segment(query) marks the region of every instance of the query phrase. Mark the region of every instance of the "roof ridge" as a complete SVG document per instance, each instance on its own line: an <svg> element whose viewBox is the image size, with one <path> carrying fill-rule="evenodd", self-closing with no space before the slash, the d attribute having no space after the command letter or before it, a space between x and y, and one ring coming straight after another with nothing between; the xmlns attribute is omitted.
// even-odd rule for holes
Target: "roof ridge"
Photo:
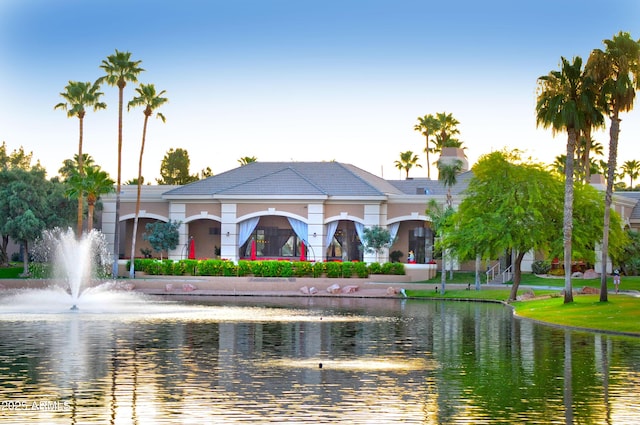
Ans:
<svg viewBox="0 0 640 425"><path fill-rule="evenodd" d="M313 187L325 195L329 196L329 193L325 190L319 186L302 173L297 170L297 168L292 167L290 163L287 167L287 168L291 170Z"/></svg>

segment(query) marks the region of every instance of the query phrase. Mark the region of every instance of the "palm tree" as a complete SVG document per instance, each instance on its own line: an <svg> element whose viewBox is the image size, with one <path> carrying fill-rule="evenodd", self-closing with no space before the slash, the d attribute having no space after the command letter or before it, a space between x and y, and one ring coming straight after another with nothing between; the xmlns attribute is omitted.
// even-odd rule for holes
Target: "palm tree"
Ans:
<svg viewBox="0 0 640 425"><path fill-rule="evenodd" d="M59 168L58 173L65 181L74 174L73 173L78 171L80 162L76 153L72 159L65 159L61 168ZM83 153L82 163L83 167L94 166L95 164L95 160L89 154Z"/></svg>
<svg viewBox="0 0 640 425"><path fill-rule="evenodd" d="M414 167L422 167L418 162L419 158L416 154L415 156L412 151L400 152L400 160L396 160L394 163L396 168L400 170L404 169L406 173L406 179L410 178L409 177L409 170Z"/></svg>
<svg viewBox="0 0 640 425"><path fill-rule="evenodd" d="M436 125L435 130L435 136L434 147L431 152L440 154L445 147L450 147L461 148L463 143L459 139L452 137L460 133L457 127L459 121L450 113L443 112L436 114L435 121Z"/></svg>
<svg viewBox="0 0 640 425"><path fill-rule="evenodd" d="M54 109L62 109L67 111L67 117L77 117L79 120L79 139L77 160L78 164L78 170L81 177L84 173L83 158L83 123L87 108L91 108L95 111L106 108L106 103L100 102L100 98L103 94L100 90L100 83L69 81L69 83L60 95L65 101L55 105ZM78 202L77 231L78 238L81 235L83 227L83 209L84 205L82 193L78 193Z"/></svg>
<svg viewBox="0 0 640 425"><path fill-rule="evenodd" d="M618 142L620 127L619 112L626 112L633 109L636 91L640 86L640 42L632 39L629 33L620 32L610 40L603 40L607 50L596 49L591 53L586 68L590 76L595 79L600 88L599 106L608 116L611 122L610 129L609 155L603 231L602 254L602 264L604 268L608 261L609 234L613 187L616 168ZM604 302L608 300L606 281L606 273L602 272L601 277L600 301Z"/></svg>
<svg viewBox="0 0 640 425"><path fill-rule="evenodd" d="M560 71L551 71L548 75L539 77L536 110L537 125L547 128L551 127L554 134L560 131L567 131L566 160L564 169L565 183L563 222L563 239L565 278L564 303L573 302L571 277L573 218L573 206L574 158L576 150L577 136L585 127L587 120L585 116L590 113L595 106L594 92L590 89L591 83L590 79L585 77L582 68L582 61L581 57L575 57L572 63L562 56Z"/></svg>
<svg viewBox="0 0 640 425"><path fill-rule="evenodd" d="M252 157L244 156L246 157L242 157L236 161L242 166L246 165L250 163L257 162L257 158L254 156L250 156Z"/></svg>
<svg viewBox="0 0 640 425"><path fill-rule="evenodd" d="M144 118L142 138L139 161L139 165L137 183L137 194L135 214L133 230L131 253L130 271L129 272L130 278L134 278L134 262L136 239L139 216L140 207L141 187L143 182L142 173L142 163L145 144L148 120L155 110L168 101L167 97L162 97L165 93L164 89L157 94L154 84L141 84L136 90L139 95L128 103L128 109L138 106L144 106ZM165 118L163 114L159 112L155 115L165 123Z"/></svg>
<svg viewBox="0 0 640 425"><path fill-rule="evenodd" d="M145 70L140 67L141 61L130 61L131 52L121 52L116 49L114 54L107 57L100 66L107 74L100 78L99 82L105 82L110 85L118 87L119 100L118 107L118 121L117 176L114 235L114 253L113 276L117 277L120 239L119 235L120 231L120 226L119 222L120 210L121 174L122 150L123 104L124 104L123 95L127 82L137 82L137 77L140 72Z"/></svg>
<svg viewBox="0 0 640 425"><path fill-rule="evenodd" d="M630 183L629 188L633 191L633 183L635 179L637 179L640 173L640 162L636 160L628 160L623 163L622 167L623 175L630 177Z"/></svg>
<svg viewBox="0 0 640 425"><path fill-rule="evenodd" d="M418 117L418 124L414 125L414 130L419 132L426 137L426 145L424 151L426 155L427 172L427 176L430 180L430 166L429 153L432 152L432 148L430 146L430 135L435 132L438 125L438 122L435 117L431 114L422 117Z"/></svg>
<svg viewBox="0 0 640 425"><path fill-rule="evenodd" d="M98 165L84 165L84 176L76 171L66 180L70 187L67 191L67 195L71 197L76 197L82 194L86 195L88 207L87 222L87 226L88 230L93 229L93 220L95 205L100 195L110 193L114 191L114 182L109 176L107 172L102 170Z"/></svg>
<svg viewBox="0 0 640 425"><path fill-rule="evenodd" d="M452 200L451 187L457 183L457 177L460 173L462 169L463 164L461 160L456 160L451 163L445 163L441 161L437 161L438 167L438 171L439 173L438 178L443 184L447 189L447 204L448 208L452 208L453 204Z"/></svg>

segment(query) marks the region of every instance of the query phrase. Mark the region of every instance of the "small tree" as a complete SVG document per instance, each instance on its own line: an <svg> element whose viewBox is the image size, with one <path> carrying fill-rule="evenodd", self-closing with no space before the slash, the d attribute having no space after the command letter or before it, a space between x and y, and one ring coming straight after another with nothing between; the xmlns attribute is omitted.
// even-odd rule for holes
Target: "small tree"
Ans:
<svg viewBox="0 0 640 425"><path fill-rule="evenodd" d="M171 148L165 155L161 163L160 171L161 179L156 179L157 183L161 185L184 185L199 180L198 175L189 175L190 159L187 150L180 148L175 149Z"/></svg>
<svg viewBox="0 0 640 425"><path fill-rule="evenodd" d="M143 239L149 242L154 250L160 253L160 257L162 261L162 252L174 249L177 247L179 240L179 233L178 229L181 224L179 221L164 222L158 221L146 224L145 229L145 233L143 233Z"/></svg>
<svg viewBox="0 0 640 425"><path fill-rule="evenodd" d="M392 245L394 241L388 229L378 226L364 228L363 234L365 250L370 253L375 251L376 255L376 259L379 263L379 253Z"/></svg>

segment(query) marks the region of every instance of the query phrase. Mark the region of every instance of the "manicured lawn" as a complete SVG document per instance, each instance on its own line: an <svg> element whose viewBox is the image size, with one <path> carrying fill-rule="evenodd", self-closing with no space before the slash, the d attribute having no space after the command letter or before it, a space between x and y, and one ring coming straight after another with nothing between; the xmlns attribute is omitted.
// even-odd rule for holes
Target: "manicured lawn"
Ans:
<svg viewBox="0 0 640 425"><path fill-rule="evenodd" d="M574 303L564 304L562 297L543 299L538 299L513 303L516 313L520 316L551 323L593 329L635 333L640 334L640 299L626 295L609 294L607 303L599 302L599 295L584 295L574 296Z"/></svg>
<svg viewBox="0 0 640 425"><path fill-rule="evenodd" d="M631 294L624 294L624 291L640 291L640 276L629 277L623 276L619 294L608 293L608 303L599 302L599 295L575 295L573 303L565 304L560 292L564 286L564 279L540 277L530 274L523 274L521 285L531 286L537 299L513 302L512 305L519 316L550 323L598 330L624 332L640 334L640 297L636 297ZM434 290L406 290L407 296L414 297L458 299L489 299L503 301L508 299L510 288L505 285L504 289L485 289L484 285L480 291L474 291L472 283L470 290L447 290L444 297ZM600 288L600 280L573 279L572 284L576 291L585 286ZM473 282L474 273L454 273L454 280L447 280L447 283L468 283ZM424 283L435 284L440 283L439 275ZM614 291L612 280L609 276L607 280L609 290ZM558 289L536 289L535 286L546 287L554 287ZM518 294L524 293L527 289L519 289Z"/></svg>
<svg viewBox="0 0 640 425"><path fill-rule="evenodd" d="M23 271L23 267L22 265L16 266L12 265L8 268L0 267L0 279L13 279L21 277L19 276Z"/></svg>

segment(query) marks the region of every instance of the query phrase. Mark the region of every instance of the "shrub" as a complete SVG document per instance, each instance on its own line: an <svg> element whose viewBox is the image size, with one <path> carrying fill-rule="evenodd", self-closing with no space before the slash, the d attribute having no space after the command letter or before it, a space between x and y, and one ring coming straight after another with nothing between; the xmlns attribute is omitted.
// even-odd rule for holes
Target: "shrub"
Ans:
<svg viewBox="0 0 640 425"><path fill-rule="evenodd" d="M370 265L369 263L368 270L369 274L382 274L382 266L379 264L381 263L371 263Z"/></svg>
<svg viewBox="0 0 640 425"><path fill-rule="evenodd" d="M223 262L222 260L222 265L223 275L226 276L236 276L238 271L238 267L231 261L224 260Z"/></svg>
<svg viewBox="0 0 640 425"><path fill-rule="evenodd" d="M263 277L264 275L264 268L263 261L251 261L250 264L251 273L255 276L258 277Z"/></svg>
<svg viewBox="0 0 640 425"><path fill-rule="evenodd" d="M204 276L221 276L223 269L222 260L206 259L208 260L203 260L199 262L197 270L197 275Z"/></svg>
<svg viewBox="0 0 640 425"><path fill-rule="evenodd" d="M398 262L401 260L399 259L403 257L403 252L398 250L393 250L389 255L391 262Z"/></svg>
<svg viewBox="0 0 640 425"><path fill-rule="evenodd" d="M312 276L313 274L313 268L312 263L304 261L298 261L300 262L295 262L292 264L293 270L293 274L298 277Z"/></svg>
<svg viewBox="0 0 640 425"><path fill-rule="evenodd" d="M342 269L342 277L347 278L353 277L352 276L354 272L354 263L352 262L347 262L349 261L341 263Z"/></svg>
<svg viewBox="0 0 640 425"><path fill-rule="evenodd" d="M367 278L369 275L369 271L367 267L366 263L360 262L356 262L358 263L353 263L354 265L354 270L356 274L359 278Z"/></svg>
<svg viewBox="0 0 640 425"><path fill-rule="evenodd" d="M251 262L250 262L246 260L241 260L238 262L237 271L237 275L240 276L247 276L252 274L251 266Z"/></svg>
<svg viewBox="0 0 640 425"><path fill-rule="evenodd" d="M537 260L532 263L532 272L535 274L548 274L551 269L551 262L547 260Z"/></svg>
<svg viewBox="0 0 640 425"><path fill-rule="evenodd" d="M326 263L321 262L317 262L313 264L312 269L312 274L314 278L320 277L324 272L325 274L325 265Z"/></svg>
<svg viewBox="0 0 640 425"><path fill-rule="evenodd" d="M336 262L329 262L325 263L325 268L326 274L328 278L336 278L341 277L342 273L342 263Z"/></svg>
<svg viewBox="0 0 640 425"><path fill-rule="evenodd" d="M182 274L186 274L188 275L195 276L197 272L198 260L190 259L184 259L179 261L182 265L180 266L183 271Z"/></svg>

